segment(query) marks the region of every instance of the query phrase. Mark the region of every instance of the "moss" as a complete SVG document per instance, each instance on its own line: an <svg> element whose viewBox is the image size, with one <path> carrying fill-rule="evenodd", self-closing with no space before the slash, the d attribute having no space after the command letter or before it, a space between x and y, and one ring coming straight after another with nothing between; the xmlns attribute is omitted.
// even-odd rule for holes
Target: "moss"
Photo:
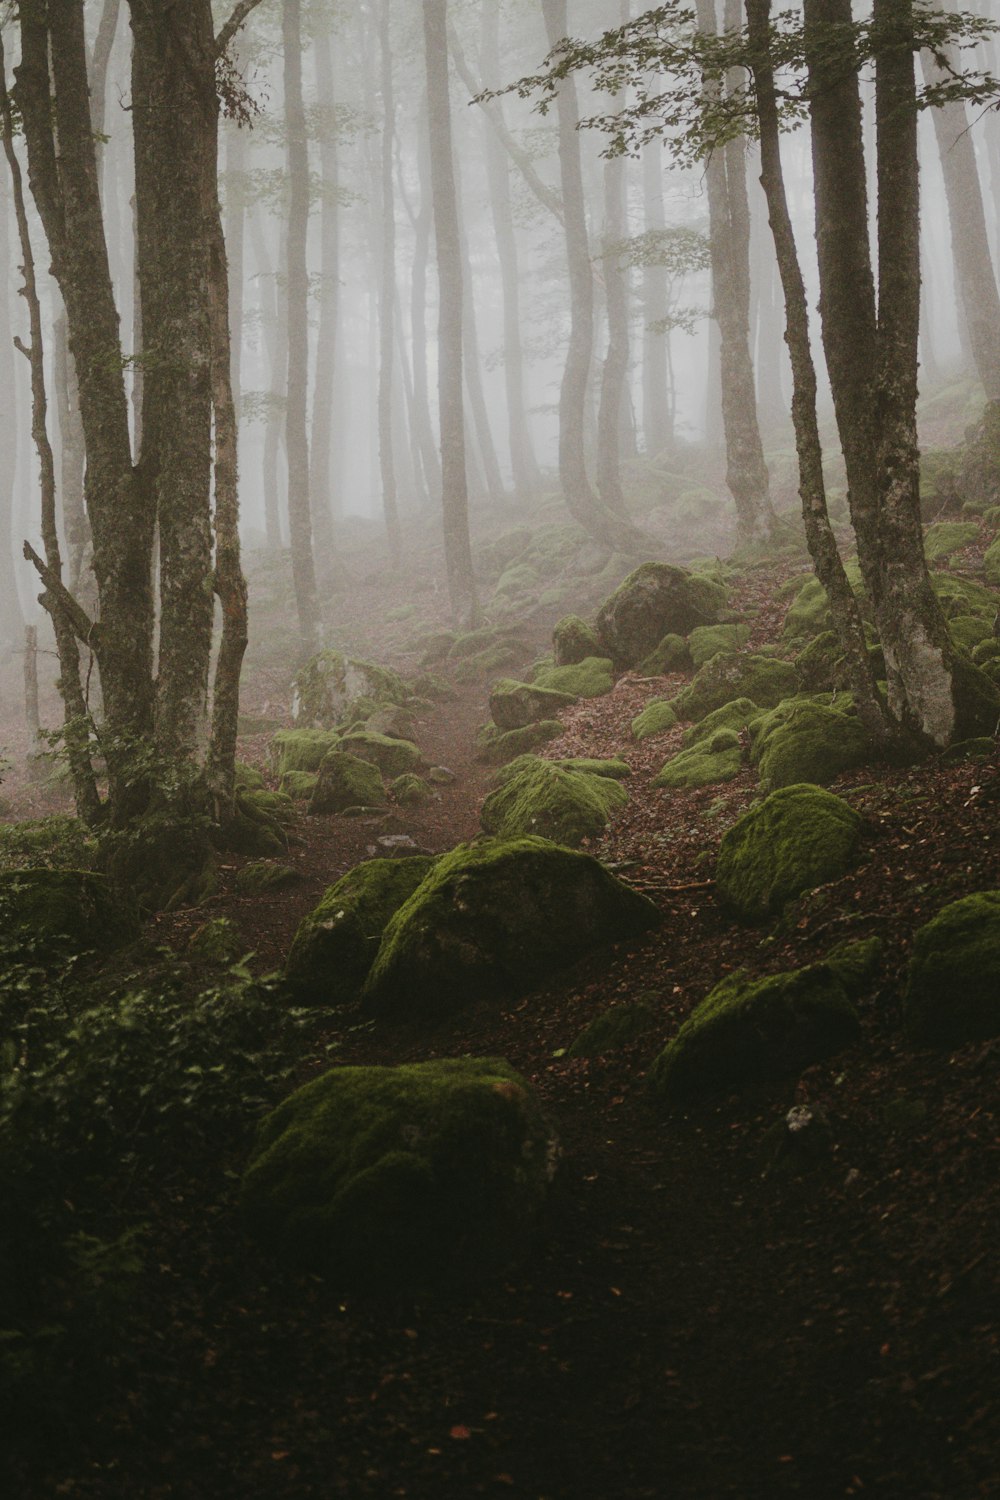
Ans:
<svg viewBox="0 0 1000 1500"><path fill-rule="evenodd" d="M930 575L932 585L947 618L970 614L979 615L992 621L1000 603L997 595L982 586L949 573L934 572Z"/></svg>
<svg viewBox="0 0 1000 1500"><path fill-rule="evenodd" d="M556 666L574 665L590 657L599 657L600 647L596 631L580 617L576 615L567 615L558 621L553 630L553 653Z"/></svg>
<svg viewBox="0 0 1000 1500"><path fill-rule="evenodd" d="M456 690L443 676L430 672L422 672L415 677L411 683L415 696L436 702L453 701L457 695Z"/></svg>
<svg viewBox="0 0 1000 1500"><path fill-rule="evenodd" d="M310 800L319 778L317 773L313 772L295 770L287 772L281 777L280 786L280 791L294 800Z"/></svg>
<svg viewBox="0 0 1000 1500"><path fill-rule="evenodd" d="M641 999L633 1003L616 1004L599 1014L581 1031L567 1051L567 1055L572 1058L600 1056L624 1048L646 1032L657 1021L657 1011L649 1001Z"/></svg>
<svg viewBox="0 0 1000 1500"><path fill-rule="evenodd" d="M656 676L691 671L693 664L691 655L686 639L675 633L668 633L638 665L638 671L645 676Z"/></svg>
<svg viewBox="0 0 1000 1500"><path fill-rule="evenodd" d="M955 652L952 666L952 694L955 711L953 739L957 741L994 734L1000 722L1000 691L984 670L960 652Z"/></svg>
<svg viewBox="0 0 1000 1500"><path fill-rule="evenodd" d="M374 704L387 703L405 704L410 693L402 679L392 670L370 662L346 658L339 652L327 649L315 654L296 675L293 681L292 715L298 727L329 729L343 721L351 702L363 696ZM298 769L314 769L308 765Z"/></svg>
<svg viewBox="0 0 1000 1500"><path fill-rule="evenodd" d="M805 648L796 655L794 663L802 688L816 692L831 690L837 683L843 656L838 637L831 629L813 636Z"/></svg>
<svg viewBox="0 0 1000 1500"><path fill-rule="evenodd" d="M611 693L613 686L612 667L609 659L598 657L589 657L576 665L555 666L544 669L536 674L532 686L563 692L577 698L593 698Z"/></svg>
<svg viewBox="0 0 1000 1500"><path fill-rule="evenodd" d="M947 559L954 553L977 541L980 534L978 524L967 522L941 521L926 528L924 535L924 552L929 563L939 562Z"/></svg>
<svg viewBox="0 0 1000 1500"><path fill-rule="evenodd" d="M253 767L237 760L235 767L235 775L234 782L236 787L249 790L256 790L263 789L265 785L264 777L260 771Z"/></svg>
<svg viewBox="0 0 1000 1500"><path fill-rule="evenodd" d="M461 661L478 654L501 641L507 644L513 644L508 631L502 631L494 626L485 626L458 636L453 642L447 655L454 661Z"/></svg>
<svg viewBox="0 0 1000 1500"><path fill-rule="evenodd" d="M237 872L235 886L237 893L242 896L255 896L286 888L302 879L299 872L291 866L265 861L254 861L245 865Z"/></svg>
<svg viewBox="0 0 1000 1500"><path fill-rule="evenodd" d="M202 923L190 936L186 949L188 956L201 963L227 967L238 961L247 951L247 947L232 920L223 916Z"/></svg>
<svg viewBox="0 0 1000 1500"><path fill-rule="evenodd" d="M225 847L235 853L265 857L283 853L287 846L287 837L281 823L290 817L293 806L290 798L284 797L281 805L282 815L280 819L265 805L268 799L279 794L255 791L239 791L236 797L233 814L224 831Z"/></svg>
<svg viewBox="0 0 1000 1500"><path fill-rule="evenodd" d="M597 948L635 937L661 920L655 905L613 877L596 859L535 837L462 845L441 858L423 884L390 920L365 987L365 1005L377 1014L426 1018L440 1018L478 999L510 998Z"/></svg>
<svg viewBox="0 0 1000 1500"><path fill-rule="evenodd" d="M987 580L993 587L1000 588L1000 537L996 537L984 554L983 561L984 573Z"/></svg>
<svg viewBox="0 0 1000 1500"><path fill-rule="evenodd" d="M987 890L970 895L948 905L916 932L903 1001L904 1024L908 1040L918 1046L951 1048L1000 1035L1000 890Z"/></svg>
<svg viewBox="0 0 1000 1500"><path fill-rule="evenodd" d="M600 608L596 622L598 635L605 652L620 666L633 667L646 658L667 634L687 635L696 626L715 623L726 604L726 589L707 578L661 562L646 562L630 573Z"/></svg>
<svg viewBox="0 0 1000 1500"><path fill-rule="evenodd" d="M502 732L493 724L485 725L477 737L475 759L481 764L502 765L525 753L529 753L545 743L564 734L564 727L559 720L543 720L520 729Z"/></svg>
<svg viewBox="0 0 1000 1500"><path fill-rule="evenodd" d="M675 702L680 716L697 721L736 698L749 698L761 708L769 708L795 693L799 686L797 673L791 663L761 655L735 654L718 654L700 669L689 686L678 694Z"/></svg>
<svg viewBox="0 0 1000 1500"><path fill-rule="evenodd" d="M341 748L350 755L374 765L386 776L397 777L406 773L415 773L426 765L425 759L417 746L410 741L367 731L360 731L346 735L341 742Z"/></svg>
<svg viewBox="0 0 1000 1500"><path fill-rule="evenodd" d="M1000 657L1000 639L992 635L982 640L971 650L971 657L975 664L984 666L993 660Z"/></svg>
<svg viewBox="0 0 1000 1500"><path fill-rule="evenodd" d="M698 1005L654 1063L650 1073L650 1085L656 1099L665 1104L681 1103L706 1095L737 1092L797 1075L805 1068L853 1044L861 1034L858 1017L836 972L822 964L754 979L742 971L727 977Z"/></svg>
<svg viewBox="0 0 1000 1500"><path fill-rule="evenodd" d="M951 618L947 625L953 642L961 650L970 653L984 640L992 638L992 622L981 615L959 615Z"/></svg>
<svg viewBox="0 0 1000 1500"><path fill-rule="evenodd" d="M572 705L576 700L574 695L507 679L501 679L493 685L490 695L490 712L495 723L500 730L505 731L522 728L545 719L552 719L559 710Z"/></svg>
<svg viewBox="0 0 1000 1500"><path fill-rule="evenodd" d="M368 717L365 725L367 732L402 740L413 740L415 727L414 716L410 711L397 705L389 704L378 708Z"/></svg>
<svg viewBox="0 0 1000 1500"><path fill-rule="evenodd" d="M501 575L494 589L494 595L522 596L536 594L539 583L539 575L537 569L524 561L508 566Z"/></svg>
<svg viewBox="0 0 1000 1500"><path fill-rule="evenodd" d="M981 736L960 741L949 746L941 755L941 763L945 765L959 764L967 760L991 757L997 748L997 742L993 737Z"/></svg>
<svg viewBox="0 0 1000 1500"><path fill-rule="evenodd" d="M814 785L790 785L773 792L761 803L744 813L722 838L716 868L716 882L720 896L742 919L754 921L780 910L787 901L809 889L841 877L853 864L860 834L861 819L842 799Z"/></svg>
<svg viewBox="0 0 1000 1500"><path fill-rule="evenodd" d="M830 630L832 621L826 592L818 578L809 577L799 590L785 617L782 634L787 638L801 638L825 633Z"/></svg>
<svg viewBox="0 0 1000 1500"><path fill-rule="evenodd" d="M551 762L529 756L515 773L505 776L501 785L487 796L481 810L481 824L486 832L508 838L526 834L536 834L562 844L575 845L602 832L611 816L627 802L628 794L617 781L585 772L566 770Z"/></svg>
<svg viewBox="0 0 1000 1500"><path fill-rule="evenodd" d="M403 806L418 807L427 802L433 794L431 788L423 778L412 773L406 773L392 780L389 790L396 802Z"/></svg>
<svg viewBox="0 0 1000 1500"><path fill-rule="evenodd" d="M743 754L738 735L733 730L719 729L710 737L687 749L683 749L666 762L651 784L656 787L672 789L695 788L728 781L734 778L742 768Z"/></svg>
<svg viewBox="0 0 1000 1500"><path fill-rule="evenodd" d="M310 803L310 814L339 813L352 806L381 806L386 802L386 797L379 769L368 761L340 750L332 750L324 759L320 768L319 778Z"/></svg>
<svg viewBox="0 0 1000 1500"><path fill-rule="evenodd" d="M280 777L289 771L317 771L326 753L339 743L339 736L331 731L307 729L286 729L278 732L271 741L270 754L272 766Z"/></svg>
<svg viewBox="0 0 1000 1500"><path fill-rule="evenodd" d="M736 698L709 714L697 724L686 730L682 738L682 745L686 748L694 747L711 738L723 730L730 730L739 735L760 713L759 708L748 698Z"/></svg>
<svg viewBox="0 0 1000 1500"><path fill-rule="evenodd" d="M870 754L867 738L858 719L819 704L806 701L792 701L778 707L766 716L755 737L752 757L757 765L762 787L768 790L800 783L828 784L844 771L865 763Z"/></svg>
<svg viewBox="0 0 1000 1500"><path fill-rule="evenodd" d="M884 944L879 937L857 940L846 940L834 946L824 957L823 963L834 972L848 995L853 999L869 988L877 973L883 956Z"/></svg>
<svg viewBox="0 0 1000 1500"><path fill-rule="evenodd" d="M264 821L288 822L293 818L295 810L292 798L283 791L272 791L264 789L241 792L239 798L239 806L249 815L258 817Z"/></svg>
<svg viewBox="0 0 1000 1500"><path fill-rule="evenodd" d="M448 655L457 638L456 633L451 630L429 632L421 636L418 643L422 653L420 660L420 665L426 668L431 667L442 661ZM423 690L416 688L418 692Z"/></svg>
<svg viewBox="0 0 1000 1500"><path fill-rule="evenodd" d="M132 940L138 934L138 916L134 903L103 874L87 870L27 868L0 873L0 928L8 945L35 939L42 951L42 956L114 949Z"/></svg>
<svg viewBox="0 0 1000 1500"><path fill-rule="evenodd" d="M393 1295L428 1286L451 1289L499 1272L529 1249L558 1156L556 1141L528 1084L502 1060L465 1058L430 1061L397 1067L341 1067L301 1087L264 1120L242 1183L241 1203L245 1222L251 1233L286 1263L326 1274L339 1290Z"/></svg>
<svg viewBox="0 0 1000 1500"><path fill-rule="evenodd" d="M721 652L729 654L740 651L749 639L749 628L743 624L719 624L697 627L691 631L688 638L688 647L693 664L696 669L701 667L714 656Z"/></svg>
<svg viewBox="0 0 1000 1500"><path fill-rule="evenodd" d="M630 778L633 770L626 762L618 758L606 759L587 757L566 757L554 762L564 770L586 772L620 781Z"/></svg>
<svg viewBox="0 0 1000 1500"><path fill-rule="evenodd" d="M632 720L631 729L634 739L641 740L663 733L677 724L678 716L672 702L668 700L654 699L649 702L636 718Z"/></svg>
<svg viewBox="0 0 1000 1500"><path fill-rule="evenodd" d="M58 814L44 818L0 825L0 869L32 867L85 869L93 865L98 853L98 842L84 823L74 817Z"/></svg>
<svg viewBox="0 0 1000 1500"><path fill-rule="evenodd" d="M356 999L377 952L384 929L394 913L410 897L433 866L434 860L428 856L371 859L354 867L326 891L317 906L300 922L286 961L285 978L297 999L327 1003L348 1003Z"/></svg>
<svg viewBox="0 0 1000 1500"><path fill-rule="evenodd" d="M503 642L498 642L460 661L454 669L455 681L462 683L472 682L492 675L500 669L523 660L525 655L524 648Z"/></svg>

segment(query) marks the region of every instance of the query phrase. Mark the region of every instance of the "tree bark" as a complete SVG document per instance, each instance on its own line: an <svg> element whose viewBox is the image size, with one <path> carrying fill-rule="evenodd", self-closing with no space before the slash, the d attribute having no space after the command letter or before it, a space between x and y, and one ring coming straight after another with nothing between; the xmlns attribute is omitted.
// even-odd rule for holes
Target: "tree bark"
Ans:
<svg viewBox="0 0 1000 1500"><path fill-rule="evenodd" d="M393 186L393 138L395 122L389 13L389 0L379 0L378 18L382 125L380 155L380 270L378 303L379 321L379 366L377 407L379 458L383 508L391 567L398 570L401 560L401 545L393 432L393 403L394 325L396 298L395 208Z"/></svg>
<svg viewBox="0 0 1000 1500"><path fill-rule="evenodd" d="M333 518L341 513L339 489L333 482L334 411L339 344L340 268L340 182L338 134L335 110L334 73L330 29L326 28L315 41L317 94L328 116L321 123L319 142L320 172L322 189L320 233L321 276L310 446L310 486L320 574L328 585L335 570L333 555Z"/></svg>
<svg viewBox="0 0 1000 1500"><path fill-rule="evenodd" d="M0 389L7 392L7 399L0 403L0 450L7 456L0 477L0 651L5 652L20 641L24 623L17 590L13 551L14 501L16 478L17 420L14 405L14 363L9 298L5 289L0 304ZM9 287L12 272L8 228L10 203L6 192L0 187L0 287Z"/></svg>
<svg viewBox="0 0 1000 1500"><path fill-rule="evenodd" d="M668 334L657 327L668 314L668 268L652 259L642 270L643 343L642 350L642 422L644 446L647 457L653 457L670 449L674 440L673 401L668 393ZM657 140L645 147L642 157L644 227L648 236L666 228L662 192L662 147Z"/></svg>
<svg viewBox="0 0 1000 1500"><path fill-rule="evenodd" d="M417 165L420 202L417 214L413 216L414 247L411 271L410 318L414 412L414 421L425 481L432 502L438 503L441 495L441 461L435 442L430 413L427 377L426 299L427 271L433 210L433 197L430 180L429 143L426 107L423 108L418 125Z"/></svg>
<svg viewBox="0 0 1000 1500"><path fill-rule="evenodd" d="M604 222L602 258L608 342L602 369L597 427L597 485L600 498L609 510L625 516L626 509L620 469L620 433L629 355L629 334L626 278L618 259L626 228L625 179L624 158L610 157L604 162L603 175ZM620 0L618 23L624 26L630 18L630 0Z"/></svg>

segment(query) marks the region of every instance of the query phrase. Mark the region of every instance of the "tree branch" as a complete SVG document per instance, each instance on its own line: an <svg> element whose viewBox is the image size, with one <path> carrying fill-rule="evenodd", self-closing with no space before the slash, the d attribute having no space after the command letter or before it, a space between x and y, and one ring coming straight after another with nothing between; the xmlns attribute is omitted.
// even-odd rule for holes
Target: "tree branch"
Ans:
<svg viewBox="0 0 1000 1500"><path fill-rule="evenodd" d="M262 0L239 0L229 18L219 32L215 39L215 54L218 58L223 55L251 12L260 4Z"/></svg>
<svg viewBox="0 0 1000 1500"><path fill-rule="evenodd" d="M26 539L23 544L23 557L32 563L46 589L62 611L80 640L89 647L96 650L97 644L95 637L97 627L58 576L44 561Z"/></svg>

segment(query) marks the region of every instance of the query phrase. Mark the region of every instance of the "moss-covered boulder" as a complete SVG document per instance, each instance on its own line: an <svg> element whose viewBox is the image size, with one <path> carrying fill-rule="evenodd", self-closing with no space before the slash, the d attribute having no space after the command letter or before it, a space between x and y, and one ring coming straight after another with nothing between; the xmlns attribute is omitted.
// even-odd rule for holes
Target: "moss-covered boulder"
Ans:
<svg viewBox="0 0 1000 1500"><path fill-rule="evenodd" d="M741 735L762 712L750 698L736 698L720 707L686 730L682 738L683 748L691 748L711 739L722 730L729 730Z"/></svg>
<svg viewBox="0 0 1000 1500"><path fill-rule="evenodd" d="M378 950L385 927L395 912L415 891L435 863L430 855L372 859L355 866L325 892L317 906L300 922L286 961L284 976L296 998L307 1002L347 1004L355 1000Z"/></svg>
<svg viewBox="0 0 1000 1500"><path fill-rule="evenodd" d="M983 562L985 578L994 588L1000 588L1000 535L990 545L984 554Z"/></svg>
<svg viewBox="0 0 1000 1500"><path fill-rule="evenodd" d="M955 712L955 720L952 735L953 742L982 736L992 736L1000 723L1000 690L983 668L974 664L969 657L960 651L954 654L952 670L952 695Z"/></svg>
<svg viewBox="0 0 1000 1500"><path fill-rule="evenodd" d="M678 723L678 716L671 700L653 699L645 707L632 721L631 731L635 739L639 741L660 734L673 727Z"/></svg>
<svg viewBox="0 0 1000 1500"><path fill-rule="evenodd" d="M342 721L352 701L365 697L375 703L405 704L410 692L400 676L390 669L369 662L351 659L334 650L326 649L316 654L302 667L293 680L292 717L298 727L330 729Z"/></svg>
<svg viewBox="0 0 1000 1500"><path fill-rule="evenodd" d="M537 688L553 689L571 695L576 698L593 698L611 693L613 686L612 664L609 659L594 656L572 665L547 667L536 673L532 685Z"/></svg>
<svg viewBox="0 0 1000 1500"><path fill-rule="evenodd" d="M235 883L236 892L242 896L251 896L268 894L285 888L298 882L301 878L300 872L290 865L268 861L252 861L243 866L237 873Z"/></svg>
<svg viewBox="0 0 1000 1500"><path fill-rule="evenodd" d="M139 924L135 905L102 874L87 870L26 868L0 872L0 931L9 947L30 941L36 942L40 958L89 951L110 951L136 938Z"/></svg>
<svg viewBox="0 0 1000 1500"><path fill-rule="evenodd" d="M494 839L460 847L441 857L424 882L389 922L364 990L365 1004L373 1013L417 1020L441 1018L478 999L510 998L600 946L634 938L660 920L655 905L616 879L593 857L532 837L513 840Z"/></svg>
<svg viewBox="0 0 1000 1500"><path fill-rule="evenodd" d="M719 653L700 668L691 683L679 693L674 701L680 716L697 721L702 719L708 714L737 698L749 698L760 708L770 708L798 691L799 683L795 667L790 663L777 658L756 654L725 654Z"/></svg>
<svg viewBox="0 0 1000 1500"><path fill-rule="evenodd" d="M824 964L755 979L743 971L727 976L697 1007L653 1064L648 1081L656 1099L669 1106L716 1094L736 1092L799 1074L803 1069L853 1044L861 1034L858 1017L837 974Z"/></svg>
<svg viewBox="0 0 1000 1500"><path fill-rule="evenodd" d="M557 1160L557 1142L528 1084L504 1060L467 1058L438 1060L395 1067L341 1067L301 1087L264 1120L242 1183L241 1206L250 1233L288 1264L326 1274L340 1290L396 1294L431 1285L449 1288L480 1280L503 1269L529 1249Z"/></svg>
<svg viewBox="0 0 1000 1500"><path fill-rule="evenodd" d="M550 740L560 737L564 732L564 727L559 720L545 719L516 730L502 731L493 724L488 724L479 731L476 741L475 759L482 764L501 766L520 756L531 752Z"/></svg>
<svg viewBox="0 0 1000 1500"><path fill-rule="evenodd" d="M992 639L992 623L981 615L959 615L951 618L948 623L949 633L956 647L970 654L985 640Z"/></svg>
<svg viewBox="0 0 1000 1500"><path fill-rule="evenodd" d="M691 789L732 780L743 767L743 753L739 737L732 729L719 729L711 736L686 749L681 750L666 762L652 783L656 787L668 789Z"/></svg>
<svg viewBox="0 0 1000 1500"><path fill-rule="evenodd" d="M826 592L818 578L813 576L808 578L797 591L793 600L786 613L783 625L783 636L794 639L808 637L828 632L831 628L832 620Z"/></svg>
<svg viewBox="0 0 1000 1500"><path fill-rule="evenodd" d="M409 807L417 807L423 805L434 795L431 787L425 779L413 773L406 773L393 780L390 786L390 792L399 805Z"/></svg>
<svg viewBox="0 0 1000 1500"><path fill-rule="evenodd" d="M191 935L186 946L187 955L196 962L216 966L231 966L247 953L247 946L231 918L218 917L201 924Z"/></svg>
<svg viewBox="0 0 1000 1500"><path fill-rule="evenodd" d="M799 783L828 784L844 771L863 764L870 754L867 738L858 719L818 703L792 700L781 705L757 722L752 758L758 768L762 788L770 790Z"/></svg>
<svg viewBox="0 0 1000 1500"><path fill-rule="evenodd" d="M412 741L414 737L415 722L413 714L407 709L394 704L386 704L376 709L374 713L367 718L365 725L367 732L400 740Z"/></svg>
<svg viewBox="0 0 1000 1500"><path fill-rule="evenodd" d="M1000 602L998 595L989 589L966 578L961 578L954 574L943 572L933 572L930 576L932 585L947 618L972 614L993 620Z"/></svg>
<svg viewBox="0 0 1000 1500"><path fill-rule="evenodd" d="M709 579L662 562L646 562L630 573L600 608L595 622L604 653L621 667L633 667L646 658L667 634L687 635L698 626L716 623L726 604L726 589Z"/></svg>
<svg viewBox="0 0 1000 1500"><path fill-rule="evenodd" d="M686 638L675 633L667 633L649 654L639 662L637 670L644 676L654 676L691 671L693 664L691 655Z"/></svg>
<svg viewBox="0 0 1000 1500"><path fill-rule="evenodd" d="M871 937L866 939L845 940L837 944L824 956L823 963L837 975L847 993L852 999L865 991L874 980L882 960L884 945L879 937Z"/></svg>
<svg viewBox="0 0 1000 1500"><path fill-rule="evenodd" d="M280 777L291 771L317 771L325 755L339 743L339 736L331 731L308 729L279 730L271 741L270 756L273 769Z"/></svg>
<svg viewBox="0 0 1000 1500"><path fill-rule="evenodd" d="M340 749L375 766L386 776L395 778L408 772L415 773L426 766L426 761L417 746L409 740L397 738L365 730L345 735L341 742Z"/></svg>
<svg viewBox="0 0 1000 1500"><path fill-rule="evenodd" d="M716 883L720 896L743 920L760 921L806 890L841 877L851 866L855 858L862 820L845 801L814 785L793 785L779 789L742 815L722 837L716 868Z"/></svg>
<svg viewBox="0 0 1000 1500"><path fill-rule="evenodd" d="M516 730L544 720L551 720L560 710L572 705L576 700L575 695L508 679L501 679L493 684L489 700L490 712L494 722L501 731Z"/></svg>
<svg viewBox="0 0 1000 1500"><path fill-rule="evenodd" d="M697 627L689 634L687 643L694 668L699 668L720 652L730 654L738 652L745 646L750 634L749 629L746 625L737 623L725 623L714 625Z"/></svg>
<svg viewBox="0 0 1000 1500"><path fill-rule="evenodd" d="M1000 1035L1000 890L988 890L969 895L946 906L916 933L904 997L904 1026L913 1045L950 1048Z"/></svg>
<svg viewBox="0 0 1000 1500"><path fill-rule="evenodd" d="M265 785L264 776L258 769L242 762L237 761L235 765L234 785L239 789L253 790L262 789Z"/></svg>
<svg viewBox="0 0 1000 1500"><path fill-rule="evenodd" d="M514 774L504 776L502 784L487 796L481 809L480 824L486 832L506 838L535 834L558 843L575 846L585 838L599 836L614 813L628 802L628 794L618 781L591 773L564 769L553 762L529 756Z"/></svg>
<svg viewBox="0 0 1000 1500"><path fill-rule="evenodd" d="M629 779L633 773L631 768L624 760L617 758L567 757L554 762L564 770L584 772L620 781Z"/></svg>
<svg viewBox="0 0 1000 1500"><path fill-rule="evenodd" d="M318 773L305 771L293 770L282 775L279 787L280 791L294 800L308 801L312 796L318 781Z"/></svg>
<svg viewBox="0 0 1000 1500"><path fill-rule="evenodd" d="M600 644L595 629L577 615L567 615L558 621L553 630L553 657L557 666L575 665L590 657L600 657Z"/></svg>
<svg viewBox="0 0 1000 1500"><path fill-rule="evenodd" d="M978 540L979 528L977 524L970 522L942 521L927 527L924 533L924 549L927 560L932 563L943 561Z"/></svg>
<svg viewBox="0 0 1000 1500"><path fill-rule="evenodd" d="M387 800L381 774L377 765L341 750L333 750L327 754L320 767L317 784L312 795L309 810L314 815L342 813L347 808L356 806L375 807L383 805Z"/></svg>
<svg viewBox="0 0 1000 1500"><path fill-rule="evenodd" d="M599 1014L581 1031L567 1050L567 1055L572 1058L595 1057L619 1050L630 1044L650 1029L657 1019L657 1012L651 998L627 1003L614 1004Z"/></svg>

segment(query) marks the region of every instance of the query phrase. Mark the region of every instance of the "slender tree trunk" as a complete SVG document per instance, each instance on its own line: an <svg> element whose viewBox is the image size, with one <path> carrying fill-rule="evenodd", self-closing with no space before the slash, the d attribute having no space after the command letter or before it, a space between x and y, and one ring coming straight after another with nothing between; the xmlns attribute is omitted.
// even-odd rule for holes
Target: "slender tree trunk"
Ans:
<svg viewBox="0 0 1000 1500"><path fill-rule="evenodd" d="M464 376L469 408L471 412L476 444L485 483L485 492L491 505L496 507L504 502L505 494L483 388L476 317L472 267L462 209L461 163L458 159L455 164L455 173L463 283L463 332Z"/></svg>
<svg viewBox="0 0 1000 1500"><path fill-rule="evenodd" d="M462 379L462 268L453 161L449 91L446 0L424 0L423 12L430 149L430 161L439 286L438 353L442 483L445 557L452 613L456 623L466 630L477 622L479 613L469 534Z"/></svg>
<svg viewBox="0 0 1000 1500"><path fill-rule="evenodd" d="M626 228L625 175L623 157L610 157L605 161L603 171L604 227L602 258L608 340L602 371L597 426L597 484L600 497L609 509L624 516L626 510L620 470L620 431L629 355L628 309L626 277L618 259ZM620 0L618 21L623 26L630 18L629 0Z"/></svg>
<svg viewBox="0 0 1000 1500"><path fill-rule="evenodd" d="M642 422L645 451L649 458L671 449L674 440L673 403L668 393L668 334L657 327L668 313L668 268L652 259L642 270L643 341L642 350ZM644 226L647 235L659 234L666 227L662 191L662 146L657 140L644 149L642 159Z"/></svg>
<svg viewBox="0 0 1000 1500"><path fill-rule="evenodd" d="M267 361L268 388L265 401L262 475L266 541L271 552L282 548L279 457L284 431L284 417L286 406L287 356L287 299L279 285L268 250L259 214L250 214L250 229L256 265L262 335Z"/></svg>
<svg viewBox="0 0 1000 1500"><path fill-rule="evenodd" d="M67 322L64 314L57 318L53 330L54 355L53 369L60 441L59 488L68 554L67 586L88 610L93 610L94 602L86 586L91 580L85 576L91 544L90 531L84 500L85 447L79 411L79 395L75 370L69 351Z"/></svg>
<svg viewBox="0 0 1000 1500"><path fill-rule="evenodd" d="M441 461L435 442L430 413L427 376L426 288L433 206L430 176L428 124L425 106L418 124L418 145L417 156L420 202L418 212L414 219L414 247L411 276L410 317L415 425L425 479L432 501L437 502L441 494Z"/></svg>
<svg viewBox="0 0 1000 1500"><path fill-rule="evenodd" d="M322 190L320 233L321 277L310 447L310 486L319 565L324 579L328 584L333 570L333 518L341 512L339 489L333 484L332 457L337 360L339 346L340 214L340 181L338 136L334 103L334 75L331 34L327 27L315 41L317 94L328 116L321 123L319 146L321 186Z"/></svg>
<svg viewBox="0 0 1000 1500"><path fill-rule="evenodd" d="M247 148L244 130L231 123L226 130L225 145L225 198L224 243L227 265L227 278L230 303L228 316L230 353L230 393L238 422L242 398L242 359L245 288L245 243L247 164Z"/></svg>
<svg viewBox="0 0 1000 1500"><path fill-rule="evenodd" d="M6 455L0 478L0 652L6 653L20 638L24 622L19 602L13 558L14 524L14 501L16 476L17 421L14 406L14 361L8 290L12 273L8 227L11 216L8 193L0 185L0 285L4 290L0 299L0 389L8 395L0 402L0 450Z"/></svg>
<svg viewBox="0 0 1000 1500"><path fill-rule="evenodd" d="M305 658L315 653L320 639L309 489L307 418L308 363L309 359L307 245L310 186L305 116L302 91L301 0L284 0L282 15L283 64L287 165L290 192L286 238L286 273L288 334L287 393L285 436L288 471L288 511L293 583L297 611L300 653Z"/></svg>
<svg viewBox="0 0 1000 1500"><path fill-rule="evenodd" d="M393 140L395 121L389 12L389 0L379 0L378 24L379 29L380 85L382 100L382 122L380 160L380 271L378 304L379 322L378 428L379 460L383 508L391 568L398 569L402 560L393 433L393 376L395 333L394 325L396 298L395 208L393 186Z"/></svg>

